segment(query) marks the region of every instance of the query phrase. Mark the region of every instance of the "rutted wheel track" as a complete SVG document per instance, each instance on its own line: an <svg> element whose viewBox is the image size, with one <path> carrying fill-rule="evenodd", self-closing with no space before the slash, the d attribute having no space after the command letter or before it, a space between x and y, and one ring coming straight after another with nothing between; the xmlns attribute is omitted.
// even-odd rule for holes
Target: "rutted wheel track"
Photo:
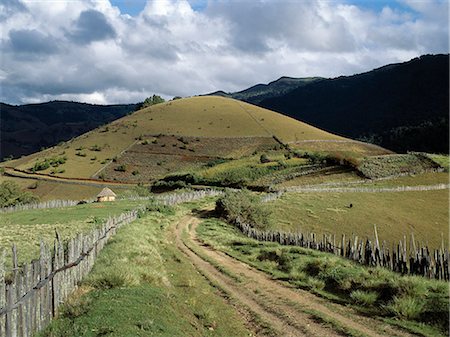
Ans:
<svg viewBox="0 0 450 337"><path fill-rule="evenodd" d="M175 230L177 247L185 254L199 271L214 284L218 285L236 304L237 310L243 313L247 310L274 329L277 336L342 336L342 334L322 324L310 314L311 311L318 312L325 316L354 331L358 331L362 336L384 336L364 323L369 319L358 317L357 321L339 313L318 302L315 296L307 292L295 290L271 279L266 275L243 263L200 243L195 236L195 229L199 221L196 217L186 216L177 225ZM408 336L410 335L387 328L386 336ZM250 324L257 335L266 336L258 326L258 323L253 322ZM184 230L188 230L188 239L184 241L182 234ZM370 326L375 326L374 321Z"/></svg>

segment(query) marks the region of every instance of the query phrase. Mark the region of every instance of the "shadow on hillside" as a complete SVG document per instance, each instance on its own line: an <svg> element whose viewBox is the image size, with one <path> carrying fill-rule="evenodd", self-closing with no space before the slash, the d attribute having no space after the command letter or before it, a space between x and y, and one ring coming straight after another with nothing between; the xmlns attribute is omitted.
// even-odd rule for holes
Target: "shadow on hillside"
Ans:
<svg viewBox="0 0 450 337"><path fill-rule="evenodd" d="M215 210L213 209L197 209L195 208L191 210L192 214L199 218L203 219L216 218L217 218L217 214Z"/></svg>

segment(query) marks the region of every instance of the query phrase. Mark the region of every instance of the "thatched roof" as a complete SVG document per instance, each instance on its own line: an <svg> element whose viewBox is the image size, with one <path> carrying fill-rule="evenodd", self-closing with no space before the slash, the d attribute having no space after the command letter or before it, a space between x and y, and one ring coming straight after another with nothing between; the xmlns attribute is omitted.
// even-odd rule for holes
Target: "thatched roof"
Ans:
<svg viewBox="0 0 450 337"><path fill-rule="evenodd" d="M96 196L98 197L115 196L117 195L110 189L106 187Z"/></svg>

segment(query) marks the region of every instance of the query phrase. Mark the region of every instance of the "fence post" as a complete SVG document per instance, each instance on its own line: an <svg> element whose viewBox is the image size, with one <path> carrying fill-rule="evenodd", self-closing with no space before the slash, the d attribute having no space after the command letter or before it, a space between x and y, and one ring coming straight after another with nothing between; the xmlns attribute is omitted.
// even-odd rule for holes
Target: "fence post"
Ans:
<svg viewBox="0 0 450 337"><path fill-rule="evenodd" d="M5 251L1 249L0 254L0 309L5 308L6 306L6 301L5 294L6 290L5 279L5 267L4 263L5 257ZM0 315L0 336L4 336L6 335L5 328L6 321L5 320L5 315Z"/></svg>

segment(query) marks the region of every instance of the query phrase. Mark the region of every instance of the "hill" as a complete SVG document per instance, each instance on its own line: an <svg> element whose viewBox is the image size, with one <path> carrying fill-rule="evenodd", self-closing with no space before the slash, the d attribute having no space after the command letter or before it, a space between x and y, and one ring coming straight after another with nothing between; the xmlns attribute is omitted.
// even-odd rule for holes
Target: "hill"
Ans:
<svg viewBox="0 0 450 337"><path fill-rule="evenodd" d="M277 80L271 82L267 84L258 84L242 91L231 93L227 93L223 91L217 91L208 95L227 97L245 101L253 104L257 104L266 99L281 96L297 88L305 86L309 84L317 82L323 79L319 77L303 78L282 77Z"/></svg>
<svg viewBox="0 0 450 337"><path fill-rule="evenodd" d="M385 150L347 139L324 131L269 110L236 100L222 97L207 96L176 100L152 106L133 113L57 146L4 164L26 172L44 174L57 177L111 180L147 183L164 177L169 174L191 172L195 170L233 159L248 158L243 164L258 162L260 153L283 149L287 145L300 149L325 151L328 147L336 151L351 151L363 154L386 154ZM263 164L262 169L267 170L271 163ZM279 158L283 153L273 154L273 158ZM296 161L292 158L292 165Z"/></svg>
<svg viewBox="0 0 450 337"><path fill-rule="evenodd" d="M23 155L27 155L38 151L42 148L53 146L59 143L80 135L99 126L110 122L127 114L136 109L137 104L113 105L95 105L83 103L60 101L46 102L48 103L22 105L16 106L0 103L1 144L0 153L0 158L4 158L12 156L16 158Z"/></svg>
<svg viewBox="0 0 450 337"><path fill-rule="evenodd" d="M321 128L349 137L368 141L398 152L405 152L409 150L442 153L449 153L449 127L448 123L449 101L449 55L428 55L403 63L388 65L363 74L320 80L297 88L283 95L268 98L258 103L260 106L271 109Z"/></svg>

